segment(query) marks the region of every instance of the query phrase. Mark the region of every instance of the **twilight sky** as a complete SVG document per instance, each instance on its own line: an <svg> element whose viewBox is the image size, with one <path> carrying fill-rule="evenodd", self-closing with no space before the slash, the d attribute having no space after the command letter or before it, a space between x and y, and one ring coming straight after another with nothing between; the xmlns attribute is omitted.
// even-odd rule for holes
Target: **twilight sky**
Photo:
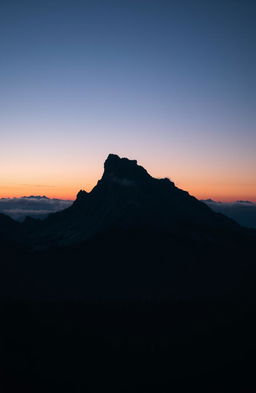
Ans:
<svg viewBox="0 0 256 393"><path fill-rule="evenodd" d="M72 199L81 188L90 190L102 175L104 161L109 152L135 159L155 177L170 177L177 185L199 198L211 198L221 200L247 199L256 201L256 73L256 23L256 3L252 0L168 0L121 0L117 1L105 0L1 0L0 5L0 197L46 194L50 197Z"/></svg>

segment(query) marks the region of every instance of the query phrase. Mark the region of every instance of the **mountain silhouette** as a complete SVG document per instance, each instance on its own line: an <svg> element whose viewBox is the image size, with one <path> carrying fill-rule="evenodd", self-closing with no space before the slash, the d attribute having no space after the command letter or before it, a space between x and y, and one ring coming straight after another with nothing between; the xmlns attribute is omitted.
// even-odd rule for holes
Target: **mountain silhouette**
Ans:
<svg viewBox="0 0 256 393"><path fill-rule="evenodd" d="M255 285L256 271L254 258L256 239L256 231L239 226L236 222L220 214L179 188L167 178L155 179L135 161L110 154L105 162L103 175L91 192L79 191L73 204L65 210L51 214L43 221L29 217L21 224L0 213L0 300L2 321L0 336L2 343L0 359L3 391L54 392L66 392L84 391L101 392L107 388L114 392L136 392L197 391L200 383L203 391L216 392L222 387L223 375L229 388L224 391L236 391L236 386L241 386L241 392L247 391L244 384L255 387L255 364L256 342L255 335L256 323L255 314L256 294Z"/></svg>
<svg viewBox="0 0 256 393"><path fill-rule="evenodd" d="M177 187L168 178L158 179L154 178L142 167L136 161L110 154L105 162L103 175L91 192L79 191L76 199L71 206L61 211L51 214L43 221L28 217L22 224L5 217L7 224L2 227L9 244L5 249L8 256L16 249L13 260L13 271L18 272L15 287L9 285L8 292L22 287L28 296L73 297L111 297L118 298L123 297L164 296L171 291L179 297L193 296L200 294L230 291L240 279L241 271L244 267L242 261L252 250L255 237L255 231L241 227L234 221L219 213L214 212L211 208ZM190 271L189 275L183 271Z"/></svg>
<svg viewBox="0 0 256 393"><path fill-rule="evenodd" d="M31 239L36 243L47 245L52 244L64 245L78 243L98 234L112 230L138 229L142 230L146 229L170 231L192 237L205 238L210 235L216 240L219 236L220 231L239 231L240 227L237 223L221 214L214 212L206 205L182 190L176 187L174 183L167 178L159 179L154 178L142 167L138 165L137 161L119 157L118 155L110 154L104 164L104 172L101 178L89 194L83 190L79 191L76 199L70 207L62 211L50 215L47 219L40 223L34 222L35 225L27 225L28 233Z"/></svg>

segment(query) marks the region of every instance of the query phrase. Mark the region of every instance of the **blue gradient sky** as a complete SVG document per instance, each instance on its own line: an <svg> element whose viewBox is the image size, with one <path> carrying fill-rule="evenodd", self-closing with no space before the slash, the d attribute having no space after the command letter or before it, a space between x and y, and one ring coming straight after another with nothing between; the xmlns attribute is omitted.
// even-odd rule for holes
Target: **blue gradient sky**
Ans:
<svg viewBox="0 0 256 393"><path fill-rule="evenodd" d="M90 189L101 175L103 162L109 152L136 159L154 176L169 176L180 187L201 198L209 197L225 200L247 199L256 200L256 134L255 130L256 110L256 61L255 38L256 3L252 1L192 1L131 0L115 1L97 1L1 0L0 9L0 197L39 194L73 199L80 188Z"/></svg>

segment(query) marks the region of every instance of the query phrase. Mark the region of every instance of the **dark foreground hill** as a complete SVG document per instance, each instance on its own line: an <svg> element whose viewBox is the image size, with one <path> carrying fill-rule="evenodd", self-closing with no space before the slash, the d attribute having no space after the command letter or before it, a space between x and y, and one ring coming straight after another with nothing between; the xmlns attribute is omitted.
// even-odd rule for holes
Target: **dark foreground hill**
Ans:
<svg viewBox="0 0 256 393"><path fill-rule="evenodd" d="M256 342L254 331L256 327L255 314L256 297L255 290L255 231L246 229L221 214L213 212L209 207L178 188L169 179L154 179L136 162L110 155L106 161L102 178L91 192L80 191L71 207L51 215L44 221L28 219L22 224L0 215L1 277L1 308L3 322L1 326L2 350L2 391L53 392L99 392L107 390L119 392L220 391L254 391L256 387L253 376Z"/></svg>

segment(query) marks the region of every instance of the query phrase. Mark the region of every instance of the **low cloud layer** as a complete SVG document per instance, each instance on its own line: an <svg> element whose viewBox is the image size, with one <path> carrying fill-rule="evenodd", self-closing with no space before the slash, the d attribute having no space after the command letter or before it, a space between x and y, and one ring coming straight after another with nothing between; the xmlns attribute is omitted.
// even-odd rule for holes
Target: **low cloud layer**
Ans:
<svg viewBox="0 0 256 393"><path fill-rule="evenodd" d="M46 218L48 214L58 211L62 210L70 206L74 202L69 200L53 199L48 198L45 196L32 196L27 197L15 198L4 198L0 199L0 212L6 214L15 219L21 221L27 216L37 218Z"/></svg>
<svg viewBox="0 0 256 393"><path fill-rule="evenodd" d="M15 219L20 221L24 220L26 216L43 219L47 217L48 214L65 209L74 202L70 200L54 199L47 198L46 196L35 196L31 196L18 198L4 198L0 199L0 213L3 213ZM230 203L215 201L211 199L201 200L215 211L222 213L235 220L241 225L249 227L256 228L256 203L245 200L246 201L241 200Z"/></svg>
<svg viewBox="0 0 256 393"><path fill-rule="evenodd" d="M215 211L222 213L238 222L240 225L253 228L256 228L256 203L246 200L241 200L234 202L230 203L222 202L215 201L211 199L203 200L204 204L205 203Z"/></svg>

